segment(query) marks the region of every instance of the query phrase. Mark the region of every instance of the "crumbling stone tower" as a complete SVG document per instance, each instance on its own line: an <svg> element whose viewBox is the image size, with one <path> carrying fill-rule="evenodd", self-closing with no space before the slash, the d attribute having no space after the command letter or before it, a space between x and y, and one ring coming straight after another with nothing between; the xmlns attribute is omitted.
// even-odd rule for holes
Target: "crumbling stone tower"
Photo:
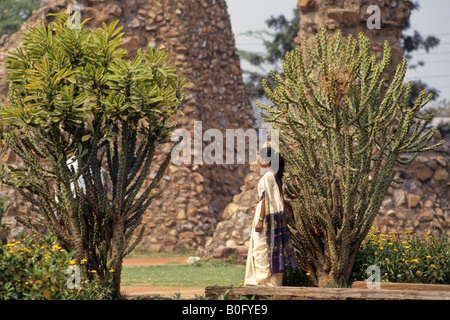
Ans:
<svg viewBox="0 0 450 320"><path fill-rule="evenodd" d="M193 138L194 121L202 121L202 129L215 128L220 130L241 128L245 130L254 126L254 115L243 82L241 68L225 0L110 0L81 0L75 3L67 0L43 0L41 6L23 26L22 30L48 20L47 13L67 12L68 3L80 6L81 20L92 18L85 26L89 28L95 28L118 19L124 28L124 46L132 58L138 49L150 47L164 49L172 56L169 62L178 67L178 74L194 84L186 90L187 97L183 111L186 116L177 118L181 128L189 129ZM164 189L162 196L155 200L144 217L147 228L141 245L157 249L171 249L178 246L203 247L208 239L213 233L219 216L226 203L230 201L233 193L237 193L245 176L248 166L240 165L222 166L198 164L175 165L171 164L159 185L159 189ZM0 96L7 93L5 62L6 55L21 43L21 31L11 36L3 36L0 40ZM14 203L7 217L22 214L27 211L27 205L13 190L3 190ZM14 154L9 153L3 160L9 162L16 161ZM167 151L169 146L162 146L163 150ZM156 160L162 161L164 154ZM151 174L147 183L152 179Z"/></svg>

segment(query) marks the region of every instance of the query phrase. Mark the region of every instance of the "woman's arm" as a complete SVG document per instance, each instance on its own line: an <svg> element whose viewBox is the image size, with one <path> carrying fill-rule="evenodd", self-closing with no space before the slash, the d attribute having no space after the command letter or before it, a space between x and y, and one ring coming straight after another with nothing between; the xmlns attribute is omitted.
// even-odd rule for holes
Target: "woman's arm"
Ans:
<svg viewBox="0 0 450 320"><path fill-rule="evenodd" d="M260 232L262 232L263 228L263 223L265 216L265 198L262 200L260 213L259 218L259 220L256 225L255 227L255 231L259 233Z"/></svg>

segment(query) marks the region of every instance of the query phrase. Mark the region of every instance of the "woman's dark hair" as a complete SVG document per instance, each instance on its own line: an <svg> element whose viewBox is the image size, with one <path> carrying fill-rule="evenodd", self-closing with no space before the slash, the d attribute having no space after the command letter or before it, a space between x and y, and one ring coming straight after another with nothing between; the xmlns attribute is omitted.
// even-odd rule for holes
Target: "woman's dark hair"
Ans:
<svg viewBox="0 0 450 320"><path fill-rule="evenodd" d="M276 157L278 157L278 170L274 170L278 185L279 185L280 191L281 193L282 187L282 178L284 174L285 170L285 161L281 154L274 149L270 147L266 147L260 150L260 157L267 160L271 165L272 167L272 160ZM274 169L273 166L272 169Z"/></svg>

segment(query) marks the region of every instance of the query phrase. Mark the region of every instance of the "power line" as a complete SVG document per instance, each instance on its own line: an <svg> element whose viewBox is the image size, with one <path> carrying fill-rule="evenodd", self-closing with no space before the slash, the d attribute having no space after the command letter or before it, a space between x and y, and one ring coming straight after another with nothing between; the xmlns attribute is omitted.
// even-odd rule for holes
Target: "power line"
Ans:
<svg viewBox="0 0 450 320"><path fill-rule="evenodd" d="M441 61L424 61L425 65L428 64L444 63L450 63L450 60L443 60ZM419 62L418 60L417 62Z"/></svg>
<svg viewBox="0 0 450 320"><path fill-rule="evenodd" d="M443 78L450 77L450 74L445 74L447 75L436 75L420 76L413 76L410 78Z"/></svg>
<svg viewBox="0 0 450 320"><path fill-rule="evenodd" d="M438 34L432 34L435 36L450 36L450 33L440 33Z"/></svg>
<svg viewBox="0 0 450 320"><path fill-rule="evenodd" d="M450 51L446 51L444 52L432 52L428 53L428 52L417 53L411 54L412 56L417 55L437 55L448 54L446 55L450 54Z"/></svg>

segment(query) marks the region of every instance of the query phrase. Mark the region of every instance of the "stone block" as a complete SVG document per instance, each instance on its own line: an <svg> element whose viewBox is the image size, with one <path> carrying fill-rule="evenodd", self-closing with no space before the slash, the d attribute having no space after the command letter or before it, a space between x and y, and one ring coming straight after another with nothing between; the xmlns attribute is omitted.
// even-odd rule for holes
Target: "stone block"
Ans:
<svg viewBox="0 0 450 320"><path fill-rule="evenodd" d="M407 197L407 205L409 208L416 207L419 203L421 199L422 198L418 195L412 194L408 194Z"/></svg>
<svg viewBox="0 0 450 320"><path fill-rule="evenodd" d="M344 9L338 9L332 8L334 9L328 9L327 12L327 16L340 24L347 26L352 26L356 25L359 21L359 17L358 12L350 10Z"/></svg>
<svg viewBox="0 0 450 320"><path fill-rule="evenodd" d="M446 168L438 168L434 173L433 177L436 181L447 180L449 176L449 174Z"/></svg>
<svg viewBox="0 0 450 320"><path fill-rule="evenodd" d="M303 12L304 13L312 11L316 8L316 1L314 0L298 0L297 4L297 8Z"/></svg>
<svg viewBox="0 0 450 320"><path fill-rule="evenodd" d="M420 168L417 168L415 172L416 174L417 179L423 182L429 179L433 176L433 171L428 166L424 166Z"/></svg>

